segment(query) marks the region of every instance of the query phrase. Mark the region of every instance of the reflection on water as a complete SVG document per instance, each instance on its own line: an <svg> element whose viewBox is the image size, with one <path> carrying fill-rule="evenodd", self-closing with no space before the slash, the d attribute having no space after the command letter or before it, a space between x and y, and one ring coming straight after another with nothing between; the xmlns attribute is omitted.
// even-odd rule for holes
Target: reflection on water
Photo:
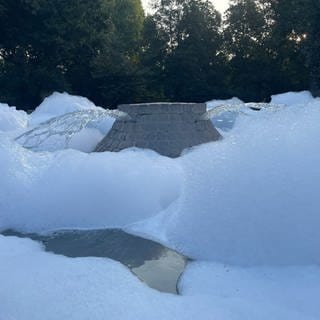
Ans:
<svg viewBox="0 0 320 320"><path fill-rule="evenodd" d="M135 275L149 286L163 292L178 293L177 287L177 283L187 263L187 258L172 250L156 242L139 237L131 235L119 229L108 229L104 230L69 230L57 231L46 235L32 234L22 234L15 231L9 230L2 233L3 235L10 236L27 237L37 241L41 241L45 246L46 251L64 255L70 257L106 257L120 262L129 268Z"/></svg>

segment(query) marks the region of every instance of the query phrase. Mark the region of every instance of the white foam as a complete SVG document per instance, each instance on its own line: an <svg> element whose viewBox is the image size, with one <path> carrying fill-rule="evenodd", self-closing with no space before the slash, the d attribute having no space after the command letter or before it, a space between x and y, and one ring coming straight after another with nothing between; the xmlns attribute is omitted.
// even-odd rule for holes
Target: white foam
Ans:
<svg viewBox="0 0 320 320"><path fill-rule="evenodd" d="M318 104L312 107L287 109L271 114L262 113L260 117L242 117L231 134L221 141L196 148L178 161L185 171L185 182L179 210L173 213L171 219L165 226L169 242L193 257L229 263L249 265L264 264L305 264L320 263L318 248L320 241L320 235L317 230L320 222L320 200L319 196L320 184L320 155L318 151L320 147L320 109Z"/></svg>
<svg viewBox="0 0 320 320"><path fill-rule="evenodd" d="M64 114L82 110L93 109L97 107L94 104L86 98L78 96L70 95L67 93L60 93L56 92L44 99L44 101L30 114L30 126L35 126L47 121L53 118L60 116Z"/></svg>
<svg viewBox="0 0 320 320"><path fill-rule="evenodd" d="M306 106L308 104L314 102L314 99L312 95L309 91L303 91L299 92L290 92L274 95L271 96L271 103L276 104L282 104L288 106L297 106L302 105Z"/></svg>
<svg viewBox="0 0 320 320"><path fill-rule="evenodd" d="M181 185L181 171L171 159L160 157L153 152L138 152L131 150L118 153L107 152L87 154L72 150L67 150L51 153L47 152L37 153L29 151L0 135L0 197L1 201L0 228L14 228L26 231L39 231L57 228L74 227L101 227L122 226L154 215L165 208L179 196Z"/></svg>
<svg viewBox="0 0 320 320"><path fill-rule="evenodd" d="M27 127L28 123L28 116L25 111L18 110L14 107L10 107L6 104L0 103L0 131L6 132L24 129Z"/></svg>
<svg viewBox="0 0 320 320"><path fill-rule="evenodd" d="M222 132L226 132L232 129L239 114L238 112L232 112L228 111L230 112L224 112L212 118L213 125L219 130ZM223 100L213 100L206 102L207 110L211 110L219 107L227 105L230 106L241 105L245 103L239 99L235 97L232 97L234 98Z"/></svg>
<svg viewBox="0 0 320 320"><path fill-rule="evenodd" d="M209 110L220 106L227 105L237 105L245 103L237 97L232 97L234 98L228 99L220 100L222 99L216 99L206 102L207 110Z"/></svg>
<svg viewBox="0 0 320 320"><path fill-rule="evenodd" d="M320 101L305 93L296 95L289 93L272 101L291 107L241 116L222 141L193 148L185 153L183 157L173 160L159 155L149 150L130 149L117 153L88 154L70 149L54 152L34 152L24 149L10 138L16 129L25 128L27 116L5 106L10 115L0 134L0 229L11 228L27 232L63 228L88 228L125 227L168 244L195 258L209 261L192 263L183 277L180 285L182 297L158 293L146 287L121 265L106 259L84 258L72 259L43 252L41 246L30 240L0 236L0 319L13 320L103 319L107 316L111 319L223 319L227 320L268 319L313 320L320 318L318 299L320 292L319 250L320 196L320 153ZM78 149L89 147L110 124L103 123L101 128L94 125L80 132L73 142ZM59 111L44 108L45 118L72 110L68 106Z"/></svg>
<svg viewBox="0 0 320 320"><path fill-rule="evenodd" d="M318 298L320 294L320 267L288 268L241 268L209 263L192 263L183 277L180 286L182 296L161 293L149 288L142 283L128 270L119 263L107 259L95 258L69 258L44 252L40 245L30 240L0 236L0 299L1 303L0 319L11 320L40 320L44 319L53 320L70 319L83 320L87 319L100 320L106 318L123 320L140 319L179 319L183 320L204 319L245 320L249 319L276 320L288 319L293 320L314 320L319 318Z"/></svg>
<svg viewBox="0 0 320 320"><path fill-rule="evenodd" d="M92 152L96 146L110 130L115 120L108 116L105 110L96 106L90 101L83 97L75 96L64 93L59 93L55 92L44 100L34 111L30 116L29 126L25 127L24 134L18 140L22 145L34 151L54 151L66 149L75 149L84 152ZM98 114L101 118L98 119Z"/></svg>

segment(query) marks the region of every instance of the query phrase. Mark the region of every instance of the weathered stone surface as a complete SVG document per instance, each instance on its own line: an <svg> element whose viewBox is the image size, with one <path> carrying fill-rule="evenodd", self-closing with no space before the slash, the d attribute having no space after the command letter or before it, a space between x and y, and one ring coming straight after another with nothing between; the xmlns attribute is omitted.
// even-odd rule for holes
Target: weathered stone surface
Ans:
<svg viewBox="0 0 320 320"><path fill-rule="evenodd" d="M163 155L174 158L179 156L184 149L197 145L221 139L221 136L215 128L210 120L201 120L201 116L206 112L206 108L205 104L186 103L153 103L149 104L134 104L120 105L118 109L128 114L130 118L126 119L116 120L111 130L96 148L95 152L112 151L118 151L130 147L149 148Z"/></svg>

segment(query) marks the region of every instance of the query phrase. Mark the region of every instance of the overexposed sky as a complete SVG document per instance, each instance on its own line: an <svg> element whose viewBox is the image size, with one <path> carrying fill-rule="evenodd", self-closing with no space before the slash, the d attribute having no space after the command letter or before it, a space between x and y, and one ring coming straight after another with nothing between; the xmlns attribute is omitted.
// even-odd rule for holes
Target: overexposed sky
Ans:
<svg viewBox="0 0 320 320"><path fill-rule="evenodd" d="M229 4L229 0L212 0L212 1L216 8L218 10L222 13L228 8Z"/></svg>
<svg viewBox="0 0 320 320"><path fill-rule="evenodd" d="M218 11L219 10L222 14L228 7L229 0L212 0L212 1ZM144 8L147 8L149 0L142 0L142 5L143 3Z"/></svg>

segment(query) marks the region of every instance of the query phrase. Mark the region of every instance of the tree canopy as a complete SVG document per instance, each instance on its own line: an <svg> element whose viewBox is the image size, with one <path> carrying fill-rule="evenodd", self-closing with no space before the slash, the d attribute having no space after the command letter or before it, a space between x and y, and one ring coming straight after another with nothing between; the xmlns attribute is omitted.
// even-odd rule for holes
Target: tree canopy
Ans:
<svg viewBox="0 0 320 320"><path fill-rule="evenodd" d="M66 91L70 93L86 96L97 104L106 107L115 107L118 103L152 101L203 101L216 97L238 96L246 101L265 100L272 94L291 90L311 89L314 94L320 94L320 2L316 0L231 0L229 8L223 17L208 0L153 0L151 14L145 15L140 0L98 0L94 1L80 0L0 0L0 100L27 109L37 106L43 98L55 91Z"/></svg>

